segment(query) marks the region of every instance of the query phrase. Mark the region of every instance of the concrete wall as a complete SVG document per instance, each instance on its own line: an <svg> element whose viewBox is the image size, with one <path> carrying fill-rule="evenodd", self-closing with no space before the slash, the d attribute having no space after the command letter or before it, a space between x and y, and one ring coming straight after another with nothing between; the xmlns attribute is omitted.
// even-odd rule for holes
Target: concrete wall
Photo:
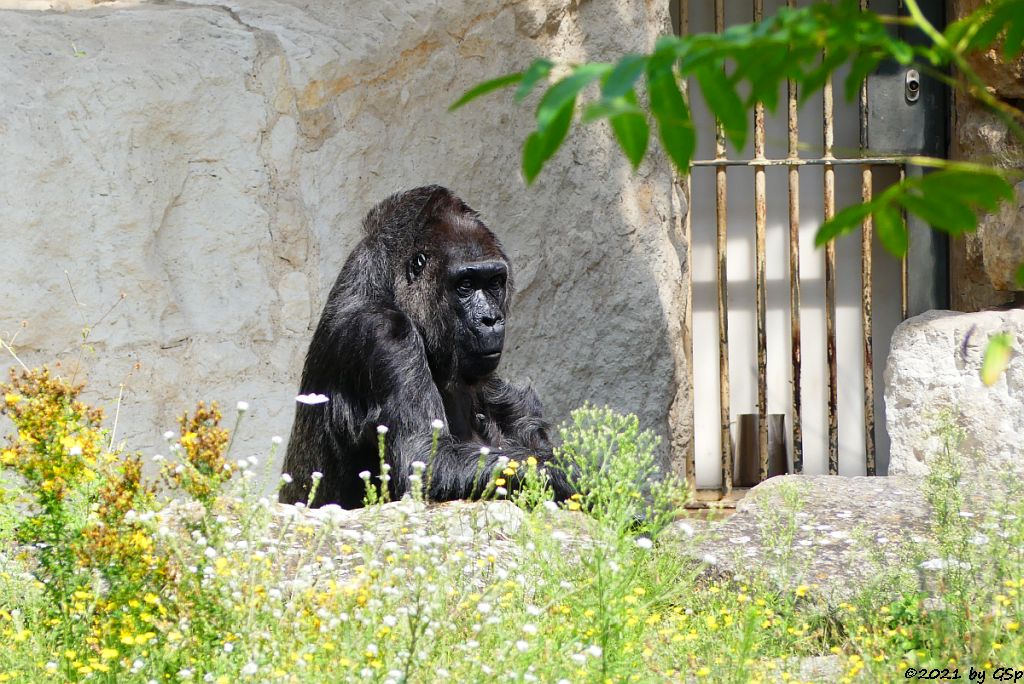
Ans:
<svg viewBox="0 0 1024 684"><path fill-rule="evenodd" d="M518 271L519 289L503 373L534 380L555 422L586 400L638 412L645 424L680 446L690 428L687 421L689 397L677 390L684 372L679 335L682 316L680 206L667 163L657 156L632 175L602 123L574 133L535 187L526 188L519 176L520 145L530 129L533 102L516 106L505 92L451 114L445 110L465 89L486 78L522 68L537 55L564 61L614 58L629 50L647 49L669 26L667 3L641 1L467 0L368 2L361 0L249 0L235 5L192 1L104 3L0 0L0 270L6 279L0 304L0 335L17 335L18 352L29 366L61 360L65 371L89 382L90 397L112 410L121 384L125 390L118 431L135 448L159 452L162 432L197 399L250 402L252 410L240 433L238 456L265 451L272 434L288 434L303 355L330 284L359 235L360 218L376 201L397 190L435 182L451 187L481 213L503 240ZM84 351L82 329L92 325Z"/></svg>

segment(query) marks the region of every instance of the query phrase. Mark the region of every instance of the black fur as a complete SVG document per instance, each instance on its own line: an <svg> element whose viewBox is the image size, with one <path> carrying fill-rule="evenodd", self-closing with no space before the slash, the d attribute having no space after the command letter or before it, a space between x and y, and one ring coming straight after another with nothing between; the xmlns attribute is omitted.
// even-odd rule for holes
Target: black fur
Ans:
<svg viewBox="0 0 1024 684"><path fill-rule="evenodd" d="M543 464L551 460L551 448L540 402L533 389L513 386L492 374L500 355L482 353L501 346L512 292L511 268L499 242L471 208L445 188L431 185L391 196L372 209L363 222L366 235L347 260L330 293L307 354L300 391L327 395L328 403L298 406L283 470L294 479L280 490L281 502L306 501L314 470L323 474L313 506L336 503L346 508L361 507L366 487L357 474L368 470L376 483L380 473L377 426L386 425L386 461L390 466L390 496L397 500L409 490L413 461L429 461L432 444L432 421L439 418L444 424L432 465L429 498L437 501L477 497L502 455L521 462L533 455ZM452 279L452 269L478 268L497 275L467 297ZM556 468L548 469L558 498L571 494L565 476ZM478 475L480 449L489 446L482 477Z"/></svg>

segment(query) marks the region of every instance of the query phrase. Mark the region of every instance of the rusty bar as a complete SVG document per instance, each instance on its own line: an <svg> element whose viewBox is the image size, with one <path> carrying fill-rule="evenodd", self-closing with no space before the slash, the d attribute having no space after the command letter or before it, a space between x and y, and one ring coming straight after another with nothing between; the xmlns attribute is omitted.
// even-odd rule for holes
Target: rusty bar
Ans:
<svg viewBox="0 0 1024 684"><path fill-rule="evenodd" d="M822 166L826 165L841 166L860 166L867 163L877 166L888 165L902 165L908 162L908 157L898 156L863 157L858 156L854 158L808 159L789 158L755 160L735 159L719 159L697 160L691 162L691 166L700 167L741 166Z"/></svg>
<svg viewBox="0 0 1024 684"><path fill-rule="evenodd" d="M767 349L766 324L766 183L764 166L754 165L755 215L757 354L758 446L759 468L759 482L768 479L768 430L767 407ZM765 126L764 105L758 101L755 105L754 122L754 154L755 162L765 157ZM758 23L763 17L763 0L753 0L753 20Z"/></svg>
<svg viewBox="0 0 1024 684"><path fill-rule="evenodd" d="M690 427L685 458L685 476L687 485L692 494L696 492L695 451L695 425L694 394L695 386L693 362L693 318L692 314L693 296L692 269L692 194L691 173L686 173L683 188L686 205L683 227L686 253L685 260L686 275L685 279L686 297L684 320L684 354L687 366L686 370L690 401L689 413ZM689 0L679 0L679 35L689 35ZM689 82L684 78L682 85L683 97L688 100Z"/></svg>
<svg viewBox="0 0 1024 684"><path fill-rule="evenodd" d="M873 263L872 258L873 220L869 214L863 219L861 250L863 375L865 470L868 476L876 475L876 458L873 369L873 296L872 277ZM859 138L861 155L865 154L868 144L868 110L869 104L866 78L860 85L859 98ZM873 189L873 170L871 165L867 164L862 169L862 202L866 203L871 201ZM863 12L868 9L868 0L860 0L860 7Z"/></svg>
<svg viewBox="0 0 1024 684"><path fill-rule="evenodd" d="M874 407L872 316L873 299L872 282L872 232L873 228L871 214L864 218L862 225L861 259L863 359L865 460L866 474L871 476L876 474L875 428ZM866 203L872 200L872 167L866 165L862 171L862 201Z"/></svg>
<svg viewBox="0 0 1024 684"><path fill-rule="evenodd" d="M906 320L909 316L909 296L908 273L908 262L905 254L901 261L901 320ZM905 181L906 175L906 170L905 166L899 166L899 181L901 184ZM901 209L901 219L905 230L907 225L906 213L906 209Z"/></svg>
<svg viewBox="0 0 1024 684"><path fill-rule="evenodd" d="M834 240L825 245L825 309L829 387L828 394L828 472L833 475L838 474L838 436L836 334L836 256ZM825 82L823 90L823 117L824 159L829 160L833 157L834 132L834 113L832 84L830 76ZM835 214L835 171L831 162L824 165L824 220L829 221Z"/></svg>
<svg viewBox="0 0 1024 684"><path fill-rule="evenodd" d="M799 205L799 166L790 164L788 171L789 217L789 249L791 346L793 449L793 472L799 474L803 472L801 350L801 303L799 237L800 230ZM796 160L799 154L798 113L798 95L796 83L790 79L787 84L788 100L788 155L791 160ZM795 0L788 0L787 5L791 8L795 7Z"/></svg>
<svg viewBox="0 0 1024 684"><path fill-rule="evenodd" d="M733 459L731 446L728 329L727 254L727 167L719 166L716 170L717 294L719 334L720 395L722 491L723 496L730 494L732 489ZM722 123L716 121L716 159L724 159L726 155L726 144ZM715 0L714 10L715 31L721 33L724 29L724 0Z"/></svg>

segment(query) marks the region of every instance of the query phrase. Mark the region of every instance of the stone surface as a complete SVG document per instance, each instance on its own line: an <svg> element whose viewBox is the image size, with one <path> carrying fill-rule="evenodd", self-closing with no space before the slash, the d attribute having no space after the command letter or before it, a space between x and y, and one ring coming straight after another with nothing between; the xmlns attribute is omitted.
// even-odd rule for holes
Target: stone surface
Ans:
<svg viewBox="0 0 1024 684"><path fill-rule="evenodd" d="M977 232L951 242L951 305L958 310L973 311L1004 305L1014 299L1012 292L1022 289L1014 280L1015 269L1024 261L1024 225L1020 212L1022 188L1017 189L1017 202L1004 205L1000 211L982 218ZM968 96L958 91L954 93L954 114L951 157L1009 168L1024 168L1024 149L999 118ZM1001 50L995 49L972 55L968 61L998 98L1019 99L1024 97L1024 57L1008 63L1002 59ZM986 0L954 0L950 5L955 18L961 18L982 6Z"/></svg>
<svg viewBox="0 0 1024 684"><path fill-rule="evenodd" d="M1024 474L1024 309L963 314L946 311L931 311L903 322L894 333L885 374L886 422L891 441L889 474L926 473L928 460L942 449L947 425L962 431L961 456L971 460L977 469L1011 470ZM990 334L1009 331L1014 337L1012 356L1006 372L989 388L983 384L978 373Z"/></svg>
<svg viewBox="0 0 1024 684"><path fill-rule="evenodd" d="M539 55L571 62L649 48L669 24L667 2L566 3L555 0L454 0L368 3L360 0L275 0L94 3L88 0L1 0L0 10L0 194L0 266L7 282L0 306L0 333L7 338L26 322L16 341L22 358L32 366L60 359L109 409L125 383L118 433L143 452L161 449L160 436L196 399L248 400L252 408L240 431L236 456L265 451L272 433L287 436L303 354L329 288L360 233L360 219L373 204L394 191L434 182L450 186L480 212L502 239L517 269L518 293L502 372L513 379L532 378L556 423L586 400L636 412L670 444L683 445L691 427L682 416L688 415L680 327L683 316L681 204L665 159L655 156L632 175L604 123L576 130L534 187L526 188L518 176L520 145L530 130L535 99L516 106L510 92L498 93L452 114L446 108L473 83L520 68ZM79 352L82 327L89 325L88 350Z"/></svg>
<svg viewBox="0 0 1024 684"><path fill-rule="evenodd" d="M930 528L929 508L921 491L920 477L858 477L801 475L774 477L755 487L738 503L736 513L723 522L713 523L702 531L701 540L685 552L705 561L713 573L741 579L762 571L784 591L792 591L805 584L815 596L833 605L871 586L882 570L897 571L906 565L906 548L911 541L926 539Z"/></svg>

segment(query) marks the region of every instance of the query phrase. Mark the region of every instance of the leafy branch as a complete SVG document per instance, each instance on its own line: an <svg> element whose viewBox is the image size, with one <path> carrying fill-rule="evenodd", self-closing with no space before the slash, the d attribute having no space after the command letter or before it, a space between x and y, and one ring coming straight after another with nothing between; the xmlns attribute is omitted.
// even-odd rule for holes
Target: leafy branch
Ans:
<svg viewBox="0 0 1024 684"><path fill-rule="evenodd" d="M652 122L662 147L678 171L687 174L696 148L696 133L684 83L691 79L730 143L741 149L748 140L751 111L759 101L770 111L776 111L782 84L792 79L798 86L802 101L821 88L844 65L850 66L842 87L847 100L855 97L864 79L886 59L905 66L920 62L936 72L952 66L964 79L951 84L964 89L997 114L1022 141L1021 112L991 94L966 57L1001 40L1004 57L1011 60L1024 50L1024 0L994 0L940 32L927 20L914 0L906 0L909 17L892 17L861 10L855 0L841 0L835 4L819 4L797 9L785 8L764 21L730 27L721 33L662 37L650 54L630 54L613 63L586 63L568 67L563 76L547 86L535 109L536 128L523 145L522 167L526 181L532 183L565 140L574 118L581 93L596 82L600 94L582 107L582 124L607 118L619 146L635 169L649 150ZM938 229L956 235L976 229L978 210L990 211L1013 195L1009 174L983 165L947 162L941 159L914 157L907 162L937 169L924 177L910 177L886 190L871 202L844 210L822 226L815 239L818 245L859 228L864 217L872 214L883 245L899 257L906 253L908 240L900 212L911 212ZM516 85L515 100L522 101L557 69L551 61L540 58L525 70L477 85L451 106L453 110L490 92ZM888 28L895 23L919 27L932 43L917 47L892 36ZM646 109L640 102L646 94Z"/></svg>

